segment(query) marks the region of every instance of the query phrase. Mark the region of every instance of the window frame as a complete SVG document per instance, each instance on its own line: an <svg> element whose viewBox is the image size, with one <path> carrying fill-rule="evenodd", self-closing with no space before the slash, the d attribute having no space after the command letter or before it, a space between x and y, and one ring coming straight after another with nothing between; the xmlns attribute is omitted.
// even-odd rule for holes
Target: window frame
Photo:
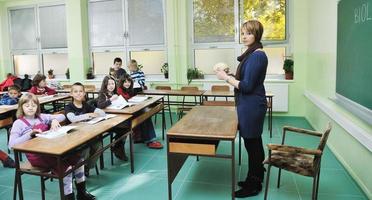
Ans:
<svg viewBox="0 0 372 200"><path fill-rule="evenodd" d="M54 54L63 53L68 55L68 43L66 48L48 48L42 49L41 44L40 18L39 13L39 7L47 7L58 6L62 5L66 7L65 1L56 1L54 2L49 2L43 3L33 4L22 6L16 6L7 8L8 23L9 37L9 46L11 59L11 63L13 72L14 74L16 70L15 68L14 57L16 55L38 55L38 71L46 76L47 72L43 64L43 54ZM12 42L11 13L12 10L26 9L28 8L33 8L34 10L35 25L35 29L37 44L37 49L18 49L14 50ZM66 40L67 38L67 29L66 31ZM30 74L30 76L34 76L34 74ZM64 16L67 17L67 15ZM20 74L15 74L18 75Z"/></svg>
<svg viewBox="0 0 372 200"><path fill-rule="evenodd" d="M202 49L216 49L235 48L235 56L238 57L241 53L241 49L245 47L244 45L240 43L240 24L242 24L243 18L243 13L241 13L241 7L244 0L234 0L234 23L235 31L234 42L222 42L200 43L195 43L194 36L194 25L193 0L188 3L188 11L189 15L188 20L188 27L190 36L189 43L189 54L188 59L193 67L198 67L195 64L195 58L194 54L195 50ZM280 41L262 40L264 47L271 48L280 47L285 48L286 57L291 54L290 27L290 21L289 21L291 13L287 11L291 8L291 0L286 0L285 11L285 21L286 19L285 28L285 39ZM282 74L267 74L267 78L280 79L284 79L284 70ZM211 79L216 80L216 77L211 74L205 74L206 79ZM235 63L235 67L240 63L236 59Z"/></svg>
<svg viewBox="0 0 372 200"><path fill-rule="evenodd" d="M103 77L107 74L96 74L96 69L94 68L94 64L93 53L106 52L115 52L122 51L124 55L122 59L123 60L122 67L127 70L128 62L130 58L130 51L160 51L158 50L164 51L166 57L166 63L168 59L168 55L167 44L168 44L167 37L167 21L166 4L166 0L161 0L162 2L163 19L164 25L163 30L164 44L159 44L143 45L145 44L137 45L130 45L128 36L129 32L128 27L129 29L129 21L128 10L129 8L127 0L121 0L122 4L122 12L123 21L122 19L123 25L124 41L122 45L116 46L107 46L93 47L90 42L92 37L89 30L89 46L91 67L93 67L94 72L94 73L97 78ZM90 12L89 8L89 3L94 2L110 1L108 0L87 0L88 12L88 21L89 21L88 25L90 26L91 22L89 11ZM146 77L151 79L153 77L159 80L159 74L146 74ZM168 80L167 78L163 80ZM88 28L90 31L90 27ZM160 72L160 67L159 70Z"/></svg>

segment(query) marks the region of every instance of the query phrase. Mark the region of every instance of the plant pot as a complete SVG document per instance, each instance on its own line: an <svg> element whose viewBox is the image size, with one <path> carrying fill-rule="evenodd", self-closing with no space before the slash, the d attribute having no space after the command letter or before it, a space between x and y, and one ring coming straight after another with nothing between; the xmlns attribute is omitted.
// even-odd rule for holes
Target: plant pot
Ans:
<svg viewBox="0 0 372 200"><path fill-rule="evenodd" d="M293 72L285 72L285 79L288 80L293 80Z"/></svg>
<svg viewBox="0 0 372 200"><path fill-rule="evenodd" d="M168 79L168 72L166 73L164 73L165 80L166 79Z"/></svg>
<svg viewBox="0 0 372 200"><path fill-rule="evenodd" d="M66 74L66 78L69 79L70 79L70 75L68 74Z"/></svg>

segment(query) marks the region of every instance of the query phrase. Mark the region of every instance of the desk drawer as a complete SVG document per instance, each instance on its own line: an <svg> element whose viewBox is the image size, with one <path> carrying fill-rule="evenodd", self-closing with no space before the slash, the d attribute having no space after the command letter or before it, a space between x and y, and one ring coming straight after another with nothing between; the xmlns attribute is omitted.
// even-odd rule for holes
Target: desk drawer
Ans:
<svg viewBox="0 0 372 200"><path fill-rule="evenodd" d="M169 151L172 153L182 153L189 154L208 155L216 155L216 152L218 145L219 142L217 141L193 139L170 139L169 146Z"/></svg>

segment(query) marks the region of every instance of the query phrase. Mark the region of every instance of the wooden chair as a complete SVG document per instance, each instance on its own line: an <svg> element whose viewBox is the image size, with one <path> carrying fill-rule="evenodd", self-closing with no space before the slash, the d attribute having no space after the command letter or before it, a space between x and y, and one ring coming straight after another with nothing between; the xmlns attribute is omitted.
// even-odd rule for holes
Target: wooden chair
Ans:
<svg viewBox="0 0 372 200"><path fill-rule="evenodd" d="M72 85L67 84L62 86L64 90L70 90L72 86Z"/></svg>
<svg viewBox="0 0 372 200"><path fill-rule="evenodd" d="M211 90L213 92L226 92L230 91L230 87L227 85L212 85ZM228 97L224 97L226 98L226 101L228 101ZM216 97L214 97L214 102L216 99Z"/></svg>
<svg viewBox="0 0 372 200"><path fill-rule="evenodd" d="M268 129L270 132L270 138L272 138L272 114L273 110L272 105L273 102L272 101L273 96L266 96L267 101L267 105L268 121Z"/></svg>
<svg viewBox="0 0 372 200"><path fill-rule="evenodd" d="M165 109L163 110L168 109L170 121L172 126L173 123L171 111L170 104L170 100L168 95L167 98L168 99L163 100L168 104L163 106L165 107L162 109ZM158 90L171 90L171 87L169 86L156 86L155 89ZM155 125L157 120L157 115L155 115Z"/></svg>
<svg viewBox="0 0 372 200"><path fill-rule="evenodd" d="M96 90L96 86L94 85L84 85L85 90L87 97L87 99L91 99L90 98L89 94L92 94L91 98L94 99L94 93Z"/></svg>
<svg viewBox="0 0 372 200"><path fill-rule="evenodd" d="M13 118L10 114L10 116L4 119L1 119L0 122L0 129L4 128L6 129L7 137L7 146L8 146L10 135L10 130L13 124ZM8 153L10 153L9 147L8 149Z"/></svg>
<svg viewBox="0 0 372 200"><path fill-rule="evenodd" d="M268 144L269 153L268 158L263 162L268 165L268 169L264 199L266 200L268 191L269 183L270 172L271 166L279 167L278 180L277 186L279 189L280 183L281 169L293 172L304 176L313 177L312 199L315 200L317 199L318 193L320 173L321 161L322 156L329 134L331 130L331 125L329 122L325 132L320 132L287 126L283 127L283 133L282 144ZM304 134L312 136L320 137L320 141L317 149L308 149L299 147L284 145L285 137L287 131Z"/></svg>
<svg viewBox="0 0 372 200"><path fill-rule="evenodd" d="M182 104L181 107L178 107L178 118L180 119L183 115L185 113L191 110L192 108L192 106L186 106L185 104L186 96L183 96ZM198 87L192 86L183 86L182 88L181 86L181 91L197 91L199 90ZM197 98L198 97L194 96L195 105L197 105Z"/></svg>

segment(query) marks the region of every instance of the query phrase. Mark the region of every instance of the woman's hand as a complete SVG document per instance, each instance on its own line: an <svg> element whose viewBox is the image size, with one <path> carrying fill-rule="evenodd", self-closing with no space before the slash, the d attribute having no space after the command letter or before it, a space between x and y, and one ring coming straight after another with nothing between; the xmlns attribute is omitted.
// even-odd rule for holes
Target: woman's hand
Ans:
<svg viewBox="0 0 372 200"><path fill-rule="evenodd" d="M59 128L60 127L61 127L60 123L55 119L53 119L51 123L51 128L49 129L54 130L55 130Z"/></svg>
<svg viewBox="0 0 372 200"><path fill-rule="evenodd" d="M118 97L118 95L114 94L116 95L113 95L110 99L111 102L117 99Z"/></svg>
<svg viewBox="0 0 372 200"><path fill-rule="evenodd" d="M216 70L215 72L218 79L221 80L227 80L229 76L227 74L224 70Z"/></svg>

